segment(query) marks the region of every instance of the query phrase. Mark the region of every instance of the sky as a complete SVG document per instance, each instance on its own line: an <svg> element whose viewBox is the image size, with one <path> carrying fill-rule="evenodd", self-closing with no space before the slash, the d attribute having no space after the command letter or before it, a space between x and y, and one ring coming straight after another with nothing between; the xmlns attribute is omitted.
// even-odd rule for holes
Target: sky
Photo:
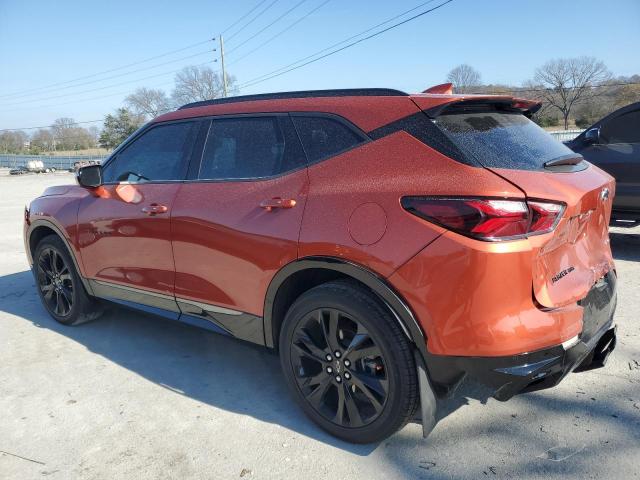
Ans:
<svg viewBox="0 0 640 480"><path fill-rule="evenodd" d="M0 0L0 129L48 126L58 117L70 117L81 123L100 119L122 105L125 97L139 87L161 88L171 93L175 72L184 66L205 64L220 69L218 35L224 31L227 70L242 85L357 34L421 4L427 0L350 0L266 0L245 19L231 26L258 4L260 0L209 1L115 0L103 1L77 0ZM448 70L464 62L480 71L483 83L519 85L533 77L535 69L551 59L593 55L604 62L615 76L640 74L640 0L583 1L533 0L456 0L403 25L302 68L240 89L241 94L328 88L389 87L415 93L445 81ZM434 0L395 21L394 23L436 6L446 0ZM268 44L249 52L315 9L313 13Z"/></svg>

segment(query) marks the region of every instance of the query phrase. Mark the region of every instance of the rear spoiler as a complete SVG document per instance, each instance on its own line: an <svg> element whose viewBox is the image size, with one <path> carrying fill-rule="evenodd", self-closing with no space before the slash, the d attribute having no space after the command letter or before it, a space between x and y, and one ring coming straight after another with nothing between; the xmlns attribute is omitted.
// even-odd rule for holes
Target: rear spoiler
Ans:
<svg viewBox="0 0 640 480"><path fill-rule="evenodd" d="M488 109L519 111L529 118L541 108L542 104L541 102L520 98L501 96L488 96L466 97L462 97L426 110L424 111L429 117L434 118L446 112L449 113L453 111L470 112ZM432 88L442 87L445 85L440 85Z"/></svg>

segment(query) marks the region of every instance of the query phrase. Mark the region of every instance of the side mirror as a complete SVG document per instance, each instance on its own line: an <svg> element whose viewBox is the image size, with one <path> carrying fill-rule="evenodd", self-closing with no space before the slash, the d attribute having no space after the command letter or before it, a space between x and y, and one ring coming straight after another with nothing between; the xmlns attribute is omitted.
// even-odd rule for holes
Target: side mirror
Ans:
<svg viewBox="0 0 640 480"><path fill-rule="evenodd" d="M590 128L592 129L587 130L584 137L584 142L587 144L599 144L600 142L600 129L598 128Z"/></svg>
<svg viewBox="0 0 640 480"><path fill-rule="evenodd" d="M93 165L89 165L82 167L78 170L76 178L79 185L86 188L95 188L101 186L103 182L102 175L102 167L98 164Z"/></svg>

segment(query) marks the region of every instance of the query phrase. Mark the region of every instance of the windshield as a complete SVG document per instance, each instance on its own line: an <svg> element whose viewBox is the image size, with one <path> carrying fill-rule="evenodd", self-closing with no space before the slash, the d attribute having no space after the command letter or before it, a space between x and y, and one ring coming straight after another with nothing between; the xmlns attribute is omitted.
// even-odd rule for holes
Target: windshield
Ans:
<svg viewBox="0 0 640 480"><path fill-rule="evenodd" d="M486 167L495 168L534 170L542 169L545 163L560 157L575 154L569 149L519 112L505 112L487 111L483 112L442 114L434 121L459 149Z"/></svg>

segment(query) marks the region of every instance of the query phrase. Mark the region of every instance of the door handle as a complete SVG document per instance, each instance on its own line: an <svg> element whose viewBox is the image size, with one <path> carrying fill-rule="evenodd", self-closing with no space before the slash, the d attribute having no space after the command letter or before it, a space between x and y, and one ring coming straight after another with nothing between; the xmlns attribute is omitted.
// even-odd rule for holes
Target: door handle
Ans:
<svg viewBox="0 0 640 480"><path fill-rule="evenodd" d="M154 215L162 213L166 213L168 211L168 207L167 206L154 203L150 205L142 208L142 212L150 216L154 216Z"/></svg>
<svg viewBox="0 0 640 480"><path fill-rule="evenodd" d="M269 212L276 208L293 208L296 204L296 200L292 199L283 199L279 197L276 197L271 199L265 200L260 203L260 207L264 209Z"/></svg>

